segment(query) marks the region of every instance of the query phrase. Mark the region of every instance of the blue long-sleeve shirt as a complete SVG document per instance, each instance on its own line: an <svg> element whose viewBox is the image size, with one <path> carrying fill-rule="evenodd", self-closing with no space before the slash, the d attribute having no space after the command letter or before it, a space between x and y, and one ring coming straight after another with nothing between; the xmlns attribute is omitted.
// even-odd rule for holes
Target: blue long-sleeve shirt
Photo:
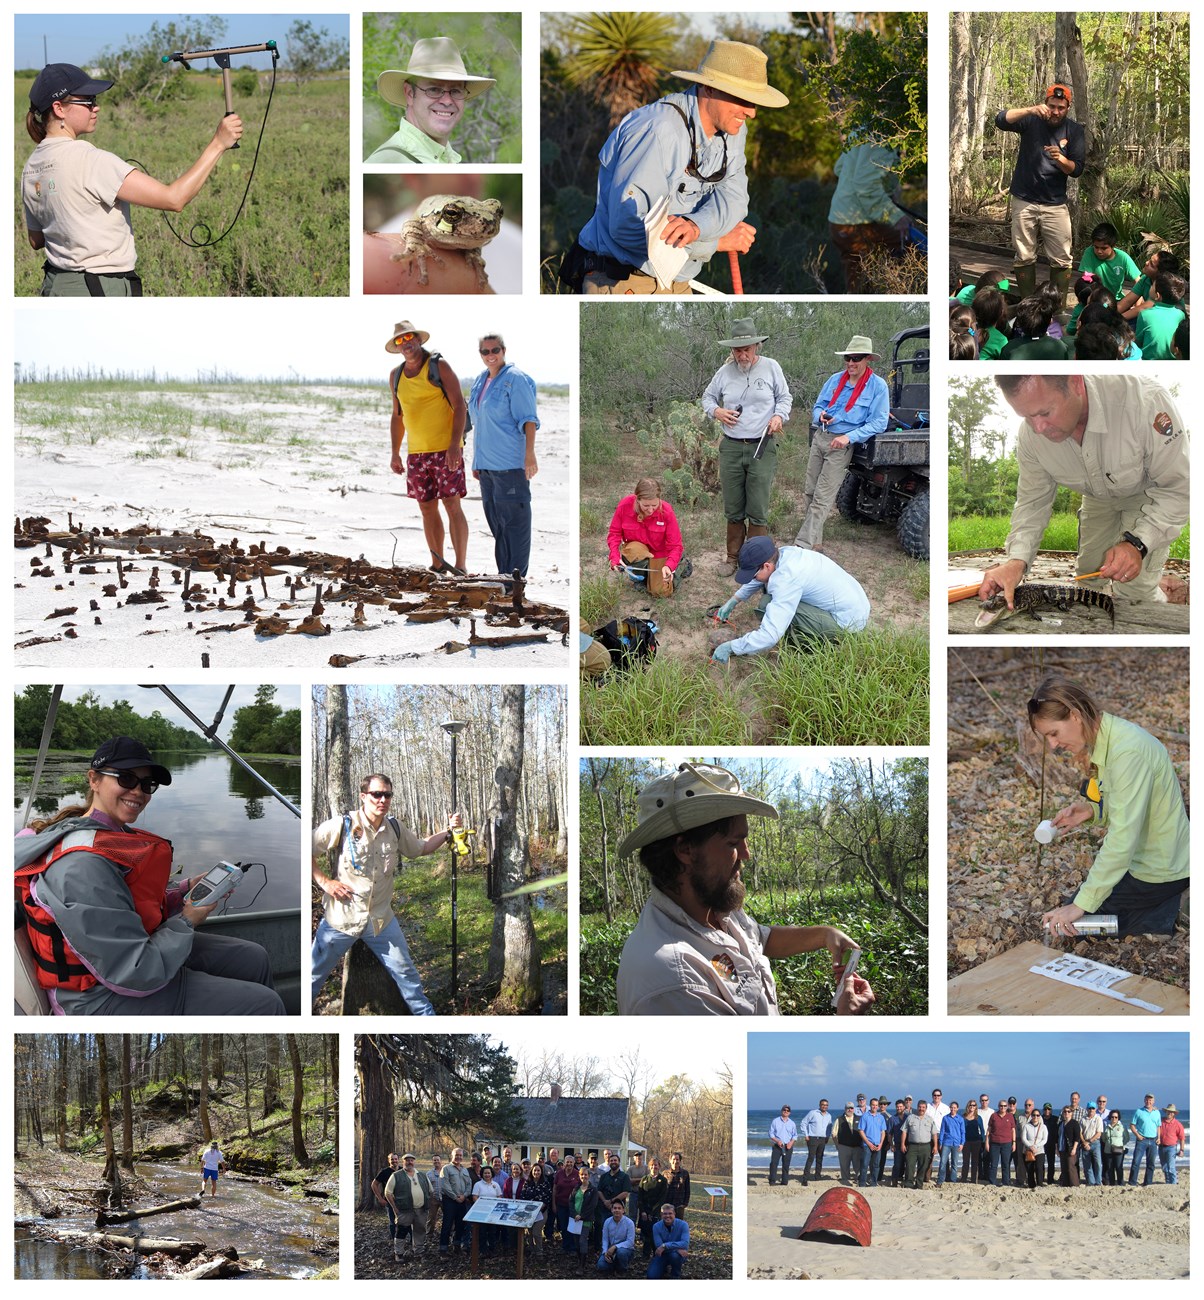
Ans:
<svg viewBox="0 0 1204 1300"><path fill-rule="evenodd" d="M851 409L846 409L855 385L851 380L847 382L835 404L829 409L829 403L846 372L842 370L830 377L823 387L813 407L812 424L819 425L821 414L828 414L831 418L824 431L833 436L846 435L852 443L860 443L885 430L888 424L890 399L889 387L879 375L871 372L861 393Z"/></svg>
<svg viewBox="0 0 1204 1300"><path fill-rule="evenodd" d="M486 391L487 369L474 379L469 399L474 422L473 469L496 471L520 469L525 466L526 448L525 424L532 421L538 430L540 423L536 409L536 385L532 378L512 364L506 363Z"/></svg>
<svg viewBox="0 0 1204 1300"><path fill-rule="evenodd" d="M865 627L870 614L870 603L859 583L832 560L816 552L795 547L781 547L777 566L763 587L771 599L759 627L731 643L731 653L742 655L758 653L772 647L785 635L801 602L828 611L841 628L847 631L858 631ZM739 601L749 600L760 592L762 585L754 579L740 588L735 595Z"/></svg>
<svg viewBox="0 0 1204 1300"><path fill-rule="evenodd" d="M671 1229L667 1228L663 1220L658 1220L653 1226L653 1239L656 1247L664 1246L670 1249L689 1250L689 1227L686 1221L680 1218L675 1218Z"/></svg>
<svg viewBox="0 0 1204 1300"><path fill-rule="evenodd" d="M828 1137L831 1131L834 1119L831 1113L815 1108L807 1113L803 1120L802 1129L803 1135L807 1137Z"/></svg>
<svg viewBox="0 0 1204 1300"><path fill-rule="evenodd" d="M940 1146L961 1146L965 1144L966 1138L965 1122L963 1116L950 1114L945 1116L942 1121L938 1141Z"/></svg>
<svg viewBox="0 0 1204 1300"><path fill-rule="evenodd" d="M748 197L745 164L746 125L733 137L717 132L708 139L699 114L696 90L692 88L628 113L601 147L596 211L579 235L581 247L616 259L652 275L643 218L661 197L669 198L668 216L685 216L698 225L701 237L688 247L690 257L678 273L677 281L689 281L716 251L718 240L748 215ZM697 151L697 172L709 177L723 169L726 143L726 171L722 179L710 182L685 174L691 158L690 134L678 113L667 104L677 104L692 122Z"/></svg>
<svg viewBox="0 0 1204 1300"><path fill-rule="evenodd" d="M769 1127L769 1135L771 1139L775 1139L784 1145L797 1139L797 1128L795 1122L791 1119L784 1119L779 1116L772 1120Z"/></svg>
<svg viewBox="0 0 1204 1300"><path fill-rule="evenodd" d="M635 1230L633 1220L625 1216L616 1221L612 1215L605 1220L602 1231L601 1248L604 1254L611 1246L624 1247L634 1250L635 1244Z"/></svg>

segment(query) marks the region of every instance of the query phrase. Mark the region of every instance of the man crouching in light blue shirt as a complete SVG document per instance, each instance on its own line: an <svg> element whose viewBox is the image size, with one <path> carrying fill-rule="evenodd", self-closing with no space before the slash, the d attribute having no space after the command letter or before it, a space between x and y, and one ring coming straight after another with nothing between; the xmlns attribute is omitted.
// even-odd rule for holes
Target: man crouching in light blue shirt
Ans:
<svg viewBox="0 0 1204 1300"><path fill-rule="evenodd" d="M744 220L749 208L745 165L746 122L756 117L757 107L783 107L790 101L767 82L767 58L757 47L739 42L715 40L695 71L674 70L673 76L696 84L689 89L631 111L617 126L600 150L596 209L565 261L582 258L578 274L561 276L587 294L691 293L689 282L716 251L748 252L756 233ZM668 200L668 220L660 236L667 245L685 249L688 256L669 289L659 288L649 256L644 218L661 199Z"/></svg>
<svg viewBox="0 0 1204 1300"><path fill-rule="evenodd" d="M726 624L737 605L763 592L767 598L760 627L743 636L729 641L723 631L712 633L712 662L726 663L731 655L751 655L767 650L785 637L810 642L839 639L844 633L862 630L868 623L871 603L859 583L829 558L816 552L788 546L780 548L768 535L751 538L741 547L735 580L741 584L735 595L716 612L719 621Z"/></svg>
<svg viewBox="0 0 1204 1300"><path fill-rule="evenodd" d="M662 1208L661 1221L653 1225L653 1235L655 1247L646 1277L654 1280L668 1276L675 1279L680 1278L683 1265L688 1254L690 1238L688 1225L685 1220L676 1218L674 1207L666 1203Z"/></svg>
<svg viewBox="0 0 1204 1300"><path fill-rule="evenodd" d="M602 1272L624 1272L634 1255L635 1245L635 1230L633 1220L625 1216L623 1201L615 1200L612 1204L612 1215L603 1224L601 1239L602 1252L597 1263L597 1269Z"/></svg>

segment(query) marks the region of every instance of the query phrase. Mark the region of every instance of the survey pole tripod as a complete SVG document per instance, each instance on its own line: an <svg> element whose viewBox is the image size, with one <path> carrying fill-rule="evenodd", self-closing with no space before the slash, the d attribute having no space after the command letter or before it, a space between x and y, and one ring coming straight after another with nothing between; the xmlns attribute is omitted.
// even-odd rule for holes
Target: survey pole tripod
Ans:
<svg viewBox="0 0 1204 1300"><path fill-rule="evenodd" d="M453 1009L458 992L458 855L454 839L448 839L451 850L451 998ZM454 813L458 807L458 785L457 756L458 736L469 724L465 721L447 719L439 725L449 734L450 742L451 807Z"/></svg>
<svg viewBox="0 0 1204 1300"><path fill-rule="evenodd" d="M161 61L165 64L176 61L189 71L192 61L210 57L221 70L225 110L224 116L230 116L234 114L230 70L231 56L248 53L271 52L274 66L279 60L279 52L275 41L271 40L265 43L200 50L185 50L164 54ZM237 149L241 146L236 141L230 148Z"/></svg>

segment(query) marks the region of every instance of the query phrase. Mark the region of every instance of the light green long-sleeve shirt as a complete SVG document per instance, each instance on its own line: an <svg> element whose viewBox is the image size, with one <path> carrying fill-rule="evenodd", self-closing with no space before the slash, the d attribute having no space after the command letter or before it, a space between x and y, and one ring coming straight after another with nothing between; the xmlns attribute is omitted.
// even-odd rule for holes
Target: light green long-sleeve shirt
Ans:
<svg viewBox="0 0 1204 1300"><path fill-rule="evenodd" d="M1087 913L1095 912L1127 871L1143 882L1158 883L1185 878L1189 875L1189 826L1176 773L1164 745L1140 727L1105 712L1090 756L1098 771L1098 783L1102 796L1102 813L1095 808L1095 818L1108 826L1108 833L1089 873L1073 902Z"/></svg>
<svg viewBox="0 0 1204 1300"><path fill-rule="evenodd" d="M461 162L461 156L449 145L442 146L406 119L401 118L397 132L377 148L365 161L371 163L384 163L457 164Z"/></svg>

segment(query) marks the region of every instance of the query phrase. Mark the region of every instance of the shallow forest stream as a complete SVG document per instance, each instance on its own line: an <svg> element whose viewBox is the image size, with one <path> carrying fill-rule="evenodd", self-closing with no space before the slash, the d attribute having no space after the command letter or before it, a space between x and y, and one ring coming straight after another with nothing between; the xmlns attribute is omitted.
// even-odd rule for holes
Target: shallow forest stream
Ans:
<svg viewBox="0 0 1204 1300"><path fill-rule="evenodd" d="M200 1240L212 1251L234 1246L243 1261L262 1260L262 1267L246 1277L303 1279L314 1276L337 1257L338 1216L324 1213L327 1199L302 1197L272 1183L228 1173L221 1177L216 1198L206 1197L198 1208L181 1210L111 1226L112 1233ZM36 1236L36 1227L42 1224L56 1232L95 1231L95 1211L70 1212L52 1220L20 1217L21 1197L18 1193L14 1275L16 1279L93 1279L111 1277L109 1251ZM137 1171L146 1184L128 1197L128 1208L155 1205L196 1195L200 1185L200 1170L178 1165L139 1164ZM89 1163L89 1180L99 1182L103 1162ZM330 1243L330 1253L321 1257L313 1251L321 1238ZM131 1276L145 1280L151 1273L141 1264ZM15 1171L19 1177L32 1175L19 1160ZM76 1204L64 1208L77 1211Z"/></svg>

